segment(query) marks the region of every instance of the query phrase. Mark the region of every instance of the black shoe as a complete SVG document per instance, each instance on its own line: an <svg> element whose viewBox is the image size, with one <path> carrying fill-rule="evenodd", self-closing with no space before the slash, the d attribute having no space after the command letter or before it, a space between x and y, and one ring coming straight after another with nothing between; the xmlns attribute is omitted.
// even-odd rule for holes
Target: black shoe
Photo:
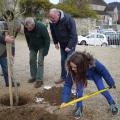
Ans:
<svg viewBox="0 0 120 120"><path fill-rule="evenodd" d="M55 84L60 84L64 82L64 80L62 79L58 79L60 80L55 81Z"/></svg>
<svg viewBox="0 0 120 120"><path fill-rule="evenodd" d="M18 81L17 84L18 88L20 85L20 83ZM12 81L12 87L15 87L14 83ZM6 87L9 87L9 84L6 84Z"/></svg>
<svg viewBox="0 0 120 120"><path fill-rule="evenodd" d="M18 82L16 83L19 88L20 84L20 83ZM12 83L12 87L15 87L15 85L16 84Z"/></svg>
<svg viewBox="0 0 120 120"><path fill-rule="evenodd" d="M42 86L43 85L43 81L36 81L34 85L35 88L38 88Z"/></svg>
<svg viewBox="0 0 120 120"><path fill-rule="evenodd" d="M36 81L35 78L32 78L28 80L28 83L32 83Z"/></svg>
<svg viewBox="0 0 120 120"><path fill-rule="evenodd" d="M9 84L6 84L6 87L9 87Z"/></svg>

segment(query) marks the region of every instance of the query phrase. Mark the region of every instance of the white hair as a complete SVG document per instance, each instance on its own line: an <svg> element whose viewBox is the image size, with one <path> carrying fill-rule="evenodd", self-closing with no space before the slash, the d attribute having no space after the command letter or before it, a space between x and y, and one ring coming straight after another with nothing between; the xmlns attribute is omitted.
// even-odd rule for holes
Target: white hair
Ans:
<svg viewBox="0 0 120 120"><path fill-rule="evenodd" d="M27 17L25 20L24 25L31 24L35 24L34 18L30 17Z"/></svg>
<svg viewBox="0 0 120 120"><path fill-rule="evenodd" d="M53 8L49 10L50 15L51 13L58 14L59 14L60 10L55 8Z"/></svg>

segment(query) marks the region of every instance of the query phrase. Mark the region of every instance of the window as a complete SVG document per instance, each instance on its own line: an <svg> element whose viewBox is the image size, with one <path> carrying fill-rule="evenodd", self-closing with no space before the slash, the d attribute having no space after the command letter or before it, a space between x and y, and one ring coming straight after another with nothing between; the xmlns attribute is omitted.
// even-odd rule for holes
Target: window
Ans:
<svg viewBox="0 0 120 120"><path fill-rule="evenodd" d="M102 35L97 35L97 38L104 38L104 36Z"/></svg>
<svg viewBox="0 0 120 120"><path fill-rule="evenodd" d="M94 35L90 35L88 36L86 37L88 38L94 38Z"/></svg>

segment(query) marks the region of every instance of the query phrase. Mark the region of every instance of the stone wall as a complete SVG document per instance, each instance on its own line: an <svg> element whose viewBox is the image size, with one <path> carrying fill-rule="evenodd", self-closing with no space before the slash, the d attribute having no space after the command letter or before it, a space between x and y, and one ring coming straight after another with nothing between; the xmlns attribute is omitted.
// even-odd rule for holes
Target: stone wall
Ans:
<svg viewBox="0 0 120 120"><path fill-rule="evenodd" d="M86 35L94 30L95 30L96 24L96 20L91 18L84 19L78 18L79 19L75 19L77 29L78 35Z"/></svg>

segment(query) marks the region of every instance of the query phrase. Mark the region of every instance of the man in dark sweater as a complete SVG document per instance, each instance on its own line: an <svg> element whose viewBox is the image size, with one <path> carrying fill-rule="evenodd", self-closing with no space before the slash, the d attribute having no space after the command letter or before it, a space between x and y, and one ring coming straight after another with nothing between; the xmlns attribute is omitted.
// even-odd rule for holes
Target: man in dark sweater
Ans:
<svg viewBox="0 0 120 120"><path fill-rule="evenodd" d="M71 16L65 13L61 10L54 8L49 11L49 17L51 21L50 23L50 27L53 40L56 49L59 49L60 46L61 58L61 78L57 81L54 83L58 84L64 81L66 77L66 72L67 74L65 67L65 62L68 56L72 54L75 49L77 42L77 35L75 22Z"/></svg>
<svg viewBox="0 0 120 120"><path fill-rule="evenodd" d="M35 21L33 18L29 17L25 19L25 24L24 31L28 47L30 51L30 67L31 79L27 82L31 83L35 82L35 86L34 87L36 88L41 87L41 86L43 83L44 65L44 55L45 57L48 53L49 48L50 44L50 39L46 26L39 21ZM38 53L38 57L37 59L37 55ZM38 61L38 65L37 63Z"/></svg>

